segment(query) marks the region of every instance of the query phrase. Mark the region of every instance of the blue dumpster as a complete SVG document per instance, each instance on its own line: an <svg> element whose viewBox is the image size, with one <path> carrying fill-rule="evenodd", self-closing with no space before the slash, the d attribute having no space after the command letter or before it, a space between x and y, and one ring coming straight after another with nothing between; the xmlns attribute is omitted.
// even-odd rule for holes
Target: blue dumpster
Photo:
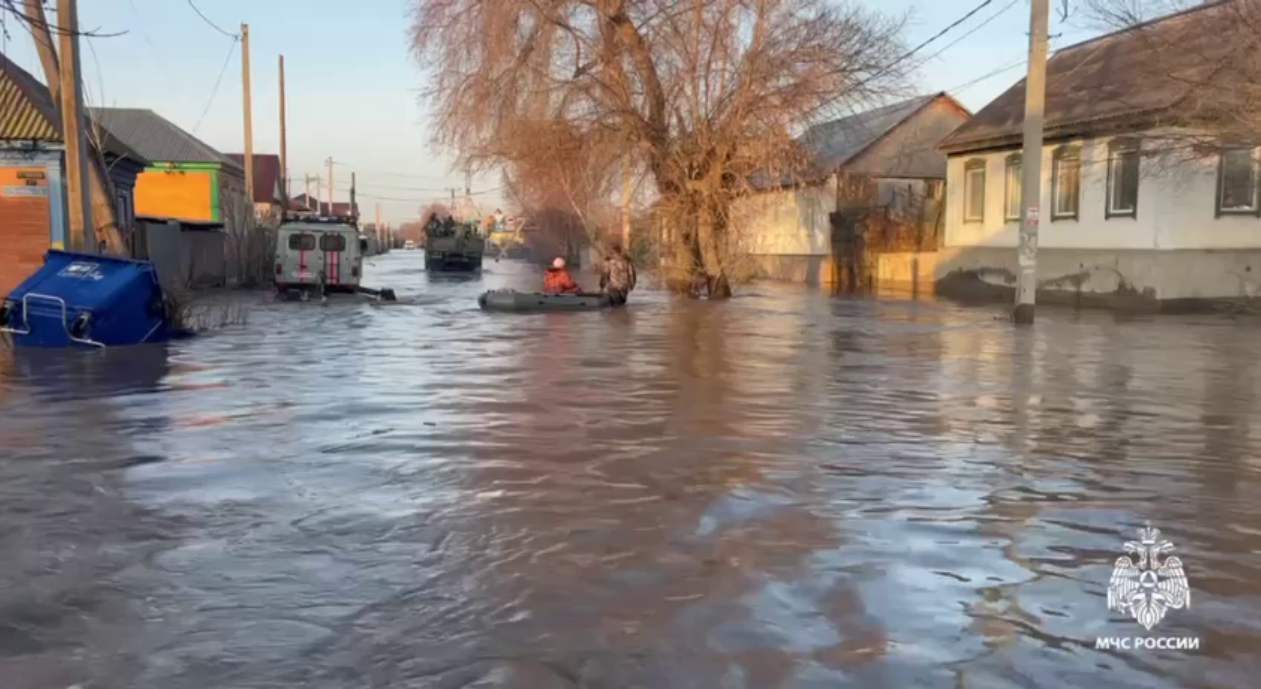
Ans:
<svg viewBox="0 0 1261 689"><path fill-rule="evenodd" d="M17 346L32 347L106 347L161 342L170 339L171 330L155 268L150 262L53 250L46 253L44 265L21 284L0 305L0 330L11 333Z"/></svg>

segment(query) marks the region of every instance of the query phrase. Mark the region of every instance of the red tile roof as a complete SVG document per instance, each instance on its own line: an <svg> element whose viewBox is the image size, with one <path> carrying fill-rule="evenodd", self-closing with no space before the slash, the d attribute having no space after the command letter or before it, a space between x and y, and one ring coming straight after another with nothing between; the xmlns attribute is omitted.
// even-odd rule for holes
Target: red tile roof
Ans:
<svg viewBox="0 0 1261 689"><path fill-rule="evenodd" d="M279 156L275 154L266 154L254 153L252 157L253 163L253 203L278 203L283 186L281 166ZM244 154L231 153L226 155L235 162L244 167Z"/></svg>

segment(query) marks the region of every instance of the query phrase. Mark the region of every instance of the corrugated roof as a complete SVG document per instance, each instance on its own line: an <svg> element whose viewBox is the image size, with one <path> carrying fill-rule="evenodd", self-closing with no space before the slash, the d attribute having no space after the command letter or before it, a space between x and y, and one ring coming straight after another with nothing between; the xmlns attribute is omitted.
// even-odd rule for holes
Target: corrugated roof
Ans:
<svg viewBox="0 0 1261 689"><path fill-rule="evenodd" d="M33 140L62 143L60 114L46 85L0 53L0 139ZM102 126L103 146L105 152L121 158L128 158L142 164L146 162L144 158L127 146L107 135ZM88 116L86 124L94 128L94 120Z"/></svg>
<svg viewBox="0 0 1261 689"><path fill-rule="evenodd" d="M264 154L256 153L252 155L253 169L253 203L271 203L279 201L279 194L282 187L280 157L275 154ZM244 154L231 153L226 155L244 170Z"/></svg>
<svg viewBox="0 0 1261 689"><path fill-rule="evenodd" d="M0 53L0 139L25 140L61 141L58 113L52 103L48 89L31 75Z"/></svg>
<svg viewBox="0 0 1261 689"><path fill-rule="evenodd" d="M866 150L907 119L938 98L950 98L946 94L938 93L905 100L813 126L797 139L798 143L807 149L811 158L809 168L794 174L784 174L778 179L763 173L754 174L750 181L754 188L765 188L814 181L828 176Z"/></svg>
<svg viewBox="0 0 1261 689"><path fill-rule="evenodd" d="M241 171L241 166L184 130L149 109L123 108L92 108L92 113L112 135L150 161L157 162L190 163L217 163Z"/></svg>
<svg viewBox="0 0 1261 689"><path fill-rule="evenodd" d="M1174 124L1190 110L1176 107L1196 96L1195 109L1203 110L1202 97L1224 98L1231 92L1222 81L1230 70L1221 70L1242 47L1229 38L1234 29L1230 3L1204 5L1062 49L1048 60L1044 130L1046 139L1067 138L1156 123ZM939 148L951 152L1017 145L1021 142L1024 117L1025 83L1023 78L942 141Z"/></svg>

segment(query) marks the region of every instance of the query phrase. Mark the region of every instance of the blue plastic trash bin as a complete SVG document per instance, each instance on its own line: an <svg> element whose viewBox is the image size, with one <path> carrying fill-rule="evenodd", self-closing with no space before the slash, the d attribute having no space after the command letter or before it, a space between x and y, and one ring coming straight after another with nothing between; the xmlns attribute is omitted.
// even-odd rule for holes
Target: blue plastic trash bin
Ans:
<svg viewBox="0 0 1261 689"><path fill-rule="evenodd" d="M13 335L15 345L22 347L108 347L168 341L171 332L156 271L151 262L53 250L46 253L44 265L21 284L0 304L0 329Z"/></svg>

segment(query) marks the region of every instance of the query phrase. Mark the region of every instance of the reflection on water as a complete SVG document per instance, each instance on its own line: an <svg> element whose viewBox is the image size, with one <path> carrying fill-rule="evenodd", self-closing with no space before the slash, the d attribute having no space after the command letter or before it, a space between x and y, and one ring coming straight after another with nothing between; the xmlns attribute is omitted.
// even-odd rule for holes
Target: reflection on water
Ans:
<svg viewBox="0 0 1261 689"><path fill-rule="evenodd" d="M162 349L0 359L0 683L7 689L58 687L610 687L1252 687L1260 622L1255 327L1218 320L1128 319L1047 310L1034 330L1015 330L990 311L890 300L837 299L792 288L760 286L727 303L679 302L649 291L618 312L526 315L481 313L474 298L483 288L531 287L539 276L513 261L490 264L479 279L426 275L420 251L374 259L368 282L396 287L403 303L385 306L352 300L255 305L248 325ZM1161 528L1187 563L1194 606L1170 613L1156 633L1200 636L1201 651L1095 651L1096 636L1135 636L1140 628L1105 609L1105 590L1115 556L1146 519Z"/></svg>

